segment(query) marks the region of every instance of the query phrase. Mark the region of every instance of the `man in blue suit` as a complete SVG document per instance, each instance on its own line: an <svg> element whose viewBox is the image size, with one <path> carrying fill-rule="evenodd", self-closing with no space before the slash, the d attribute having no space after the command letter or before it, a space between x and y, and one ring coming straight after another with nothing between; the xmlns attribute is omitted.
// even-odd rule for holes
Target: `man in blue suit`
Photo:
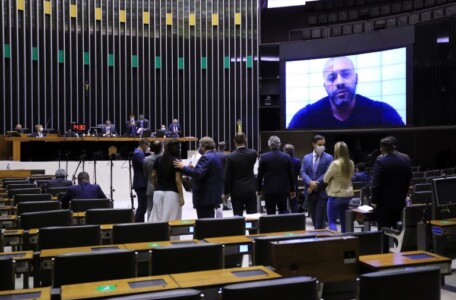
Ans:
<svg viewBox="0 0 456 300"><path fill-rule="evenodd" d="M173 119L171 124L169 124L168 130L171 132L173 137L178 138L180 135L181 130L181 126L177 118Z"/></svg>
<svg viewBox="0 0 456 300"><path fill-rule="evenodd" d="M78 185L70 186L67 191L61 199L62 208L69 208L69 202L73 199L105 199L107 198L101 188L98 184L91 184L89 174L86 172L80 172L77 177L78 181Z"/></svg>
<svg viewBox="0 0 456 300"><path fill-rule="evenodd" d="M301 176L304 182L304 195L308 203L310 216L311 216L312 222L315 229L321 229L325 228L327 198L326 187L323 181L323 178L333 159L333 157L325 152L325 137L321 135L315 135L313 138L313 152L304 156L301 171Z"/></svg>
<svg viewBox="0 0 456 300"><path fill-rule="evenodd" d="M138 146L134 151L132 160L133 172L134 174L132 187L135 191L137 196L138 204L135 216L135 222L144 222L145 214L147 210L147 178L144 171L143 167L145 156L145 152L149 150L150 142L146 139L140 139Z"/></svg>
<svg viewBox="0 0 456 300"><path fill-rule="evenodd" d="M175 167L181 169L184 174L192 177L192 185L193 205L196 210L198 218L214 218L215 214L215 209L219 207L222 202L223 185L224 185L222 165L220 159L215 150L215 143L211 137L202 137L199 142L199 148L198 150L202 155L194 168L190 166L186 166L180 161L177 160L173 163Z"/></svg>
<svg viewBox="0 0 456 300"><path fill-rule="evenodd" d="M287 206L287 201L288 195L291 199L296 197L295 183L292 166L292 163L289 155L284 153L279 150L281 143L279 137L275 136L271 136L268 141L268 145L271 151L264 154L260 157L257 179L258 189L258 194L259 196L263 195L266 203L267 214L272 215L276 214L276 206L280 214L288 213Z"/></svg>

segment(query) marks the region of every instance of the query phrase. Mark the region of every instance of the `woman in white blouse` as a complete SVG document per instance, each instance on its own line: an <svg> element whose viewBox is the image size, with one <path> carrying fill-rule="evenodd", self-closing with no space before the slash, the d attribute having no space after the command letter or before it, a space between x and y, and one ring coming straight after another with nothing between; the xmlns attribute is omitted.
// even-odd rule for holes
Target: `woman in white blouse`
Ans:
<svg viewBox="0 0 456 300"><path fill-rule="evenodd" d="M336 142L334 149L334 159L327 171L324 177L324 182L328 184L326 190L328 195L327 212L329 227L332 230L337 230L336 221L340 220L342 232L345 232L345 211L348 209L350 200L354 196L351 178L354 172L354 163L350 160L348 147L345 142Z"/></svg>

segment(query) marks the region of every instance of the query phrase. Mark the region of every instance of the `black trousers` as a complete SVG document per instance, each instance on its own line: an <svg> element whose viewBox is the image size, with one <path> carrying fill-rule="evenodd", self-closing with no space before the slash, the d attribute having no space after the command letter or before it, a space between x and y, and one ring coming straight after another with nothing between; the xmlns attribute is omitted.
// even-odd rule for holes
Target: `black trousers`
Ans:
<svg viewBox="0 0 456 300"><path fill-rule="evenodd" d="M135 190L137 196L138 204L135 215L135 222L144 222L145 218L145 214L147 210L147 201L146 188L139 188Z"/></svg>
<svg viewBox="0 0 456 300"><path fill-rule="evenodd" d="M252 214L257 213L257 203L256 194L254 191L252 195L248 195L237 197L235 197L231 196L231 200L233 208L233 215L238 216L243 216L243 212L245 208L247 214Z"/></svg>
<svg viewBox="0 0 456 300"><path fill-rule="evenodd" d="M214 218L215 216L215 208L212 206L200 206L196 208L196 210L198 219L205 218Z"/></svg>

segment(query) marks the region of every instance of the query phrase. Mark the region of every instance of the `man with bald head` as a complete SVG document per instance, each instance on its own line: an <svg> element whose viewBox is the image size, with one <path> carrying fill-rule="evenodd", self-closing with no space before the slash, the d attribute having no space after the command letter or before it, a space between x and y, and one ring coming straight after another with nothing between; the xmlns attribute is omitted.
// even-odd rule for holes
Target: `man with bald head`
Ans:
<svg viewBox="0 0 456 300"><path fill-rule="evenodd" d="M356 93L358 78L353 62L347 57L337 57L328 59L323 68L323 84L328 96L321 99L312 104L308 104L294 115L287 129L328 128L380 127L401 126L405 124L395 109L387 103L370 99Z"/></svg>

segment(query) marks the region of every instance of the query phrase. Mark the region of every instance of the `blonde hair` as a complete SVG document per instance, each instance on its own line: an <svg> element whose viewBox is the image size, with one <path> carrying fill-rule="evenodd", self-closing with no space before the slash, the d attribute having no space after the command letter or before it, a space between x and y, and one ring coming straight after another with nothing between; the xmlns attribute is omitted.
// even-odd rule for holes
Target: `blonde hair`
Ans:
<svg viewBox="0 0 456 300"><path fill-rule="evenodd" d="M352 176L353 168L351 161L349 157L349 151L348 147L346 143L342 141L335 143L334 150L334 158L340 161L342 174L344 177L349 178Z"/></svg>

